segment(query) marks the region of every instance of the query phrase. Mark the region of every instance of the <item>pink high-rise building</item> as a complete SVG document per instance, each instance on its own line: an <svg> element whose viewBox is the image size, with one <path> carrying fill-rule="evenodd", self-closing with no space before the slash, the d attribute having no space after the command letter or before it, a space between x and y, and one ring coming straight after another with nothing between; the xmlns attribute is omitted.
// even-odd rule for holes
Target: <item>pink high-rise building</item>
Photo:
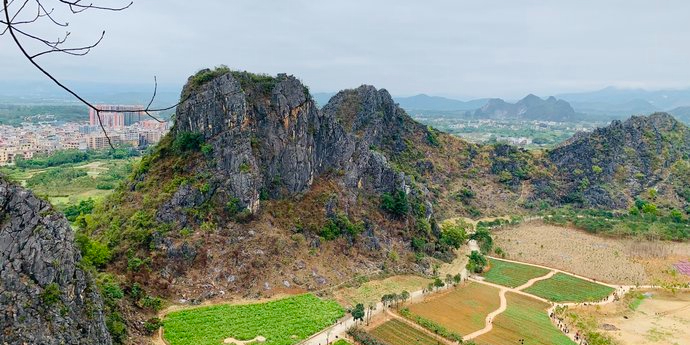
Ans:
<svg viewBox="0 0 690 345"><path fill-rule="evenodd" d="M104 127L109 128L120 128L134 124L142 120L142 117L146 116L145 112L142 112L143 106L120 105L97 105L98 109L102 109L99 116ZM99 124L98 118L95 110L91 109L90 108L89 115L90 126L98 126Z"/></svg>

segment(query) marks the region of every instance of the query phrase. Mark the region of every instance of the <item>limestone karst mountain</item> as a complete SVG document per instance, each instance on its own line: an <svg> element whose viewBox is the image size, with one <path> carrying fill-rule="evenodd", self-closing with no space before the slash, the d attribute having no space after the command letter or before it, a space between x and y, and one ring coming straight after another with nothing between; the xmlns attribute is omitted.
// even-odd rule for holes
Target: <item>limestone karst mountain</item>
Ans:
<svg viewBox="0 0 690 345"><path fill-rule="evenodd" d="M5 181L0 175L0 344L112 344L111 338L108 332L102 310L102 300L90 274L79 267L81 256L75 245L73 232L64 216L54 210L49 203L34 196L31 192Z"/></svg>

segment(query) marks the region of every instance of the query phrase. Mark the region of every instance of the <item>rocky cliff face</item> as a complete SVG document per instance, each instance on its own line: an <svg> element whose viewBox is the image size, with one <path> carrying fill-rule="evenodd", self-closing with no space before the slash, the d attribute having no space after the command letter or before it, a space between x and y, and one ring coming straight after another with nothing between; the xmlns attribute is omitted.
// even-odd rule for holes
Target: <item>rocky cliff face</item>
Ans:
<svg viewBox="0 0 690 345"><path fill-rule="evenodd" d="M111 340L105 325L101 299L89 275L78 267L80 255L74 244L73 232L65 218L52 210L48 203L35 197L32 193L5 181L0 176L0 344L112 344Z"/></svg>
<svg viewBox="0 0 690 345"><path fill-rule="evenodd" d="M557 169L561 184L561 203L571 203L613 209L626 209L637 195L651 188L668 193L671 201L675 198L670 179L674 178L674 165L686 161L690 152L690 130L667 113L657 113L649 116L635 116L624 122L614 120L609 126L598 129L591 133L577 135L549 153L549 159Z"/></svg>
<svg viewBox="0 0 690 345"><path fill-rule="evenodd" d="M178 108L175 133L201 133L213 152L209 154L214 166L211 187L222 204L237 198L241 207L255 213L259 210L261 198L282 198L304 192L311 187L316 177L332 171L344 171L346 186L388 191L403 184L402 175L394 173L385 158L370 149L370 145L380 145L384 137L397 134L389 131L398 127L396 121L400 121L401 112L386 91L378 91L372 87L362 87L356 90L340 93L320 112L302 82L291 76L280 75L276 78L266 78L262 83L250 79L258 77L249 74L227 73L205 84ZM169 207L185 206L174 200Z"/></svg>
<svg viewBox="0 0 690 345"><path fill-rule="evenodd" d="M137 258L146 262L146 269L129 273L130 279L165 295L197 300L229 292L271 294L282 289L317 289L356 274L369 274L383 270L425 272L431 269L431 257L447 258L451 248L438 241L440 234L432 204L435 196L420 179L432 178L435 164L425 157L441 150L437 133L415 122L396 105L387 91L365 86L340 92L321 110L316 107L306 87L293 76L283 75L272 77L240 72L203 71L191 78L183 93L186 100L178 108L175 127L152 155L144 158L133 179L106 204L105 210L94 215L94 235L115 250L114 270L126 269L128 261ZM385 195L398 197L397 210L383 209L381 200ZM414 237L420 245L415 250L426 255L415 260L411 243Z"/></svg>

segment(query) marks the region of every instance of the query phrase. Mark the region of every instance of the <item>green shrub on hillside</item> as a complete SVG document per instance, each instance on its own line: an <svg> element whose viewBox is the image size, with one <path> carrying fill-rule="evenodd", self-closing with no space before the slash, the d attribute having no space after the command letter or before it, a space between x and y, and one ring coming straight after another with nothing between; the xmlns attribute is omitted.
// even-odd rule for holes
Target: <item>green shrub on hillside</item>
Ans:
<svg viewBox="0 0 690 345"><path fill-rule="evenodd" d="M173 150L179 153L190 151L199 151L204 140L202 133L186 132L179 132L176 136L172 146Z"/></svg>
<svg viewBox="0 0 690 345"><path fill-rule="evenodd" d="M386 211L398 217L401 217L407 214L410 208L410 207L406 193L402 190L397 190L392 193L384 193L381 197L381 208Z"/></svg>
<svg viewBox="0 0 690 345"><path fill-rule="evenodd" d="M348 235L353 238L364 231L364 224L361 222L353 223L345 213L339 213L334 216L329 218L321 230L320 236L327 240L333 240L343 235Z"/></svg>

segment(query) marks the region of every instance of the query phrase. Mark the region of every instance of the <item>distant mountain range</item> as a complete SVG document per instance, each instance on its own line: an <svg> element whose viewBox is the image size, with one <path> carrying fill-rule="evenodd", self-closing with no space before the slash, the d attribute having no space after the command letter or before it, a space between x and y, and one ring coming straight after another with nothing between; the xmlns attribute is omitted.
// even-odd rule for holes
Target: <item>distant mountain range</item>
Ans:
<svg viewBox="0 0 690 345"><path fill-rule="evenodd" d="M625 119L632 115L648 114L659 111L667 111L682 121L690 124L690 89L649 91L641 89L624 89L612 87L608 87L597 91L577 93L566 93L553 96L544 100L534 95L530 95L516 103L512 104L501 99L482 99L463 101L442 97L423 95L395 98L402 108L413 114L421 113L449 117L490 118L501 119L515 118L533 120L580 121Z"/></svg>
<svg viewBox="0 0 690 345"><path fill-rule="evenodd" d="M608 87L597 91L560 94L543 99L531 94L514 104L499 98L486 98L470 100L461 100L423 94L407 97L394 97L395 101L410 114L417 115L421 114L443 117L477 119L481 118L564 121L606 121L626 118L632 115L648 114L659 111L665 111L690 124L690 89L650 91L639 89L625 89ZM0 103L9 104L76 104L67 94L53 85L41 82L14 82L0 81ZM148 104L152 85L101 84L97 83L70 82L80 93L95 103ZM179 98L176 86L159 86L158 94L154 106L166 106L176 103ZM319 108L327 103L336 93L322 92L312 94Z"/></svg>

